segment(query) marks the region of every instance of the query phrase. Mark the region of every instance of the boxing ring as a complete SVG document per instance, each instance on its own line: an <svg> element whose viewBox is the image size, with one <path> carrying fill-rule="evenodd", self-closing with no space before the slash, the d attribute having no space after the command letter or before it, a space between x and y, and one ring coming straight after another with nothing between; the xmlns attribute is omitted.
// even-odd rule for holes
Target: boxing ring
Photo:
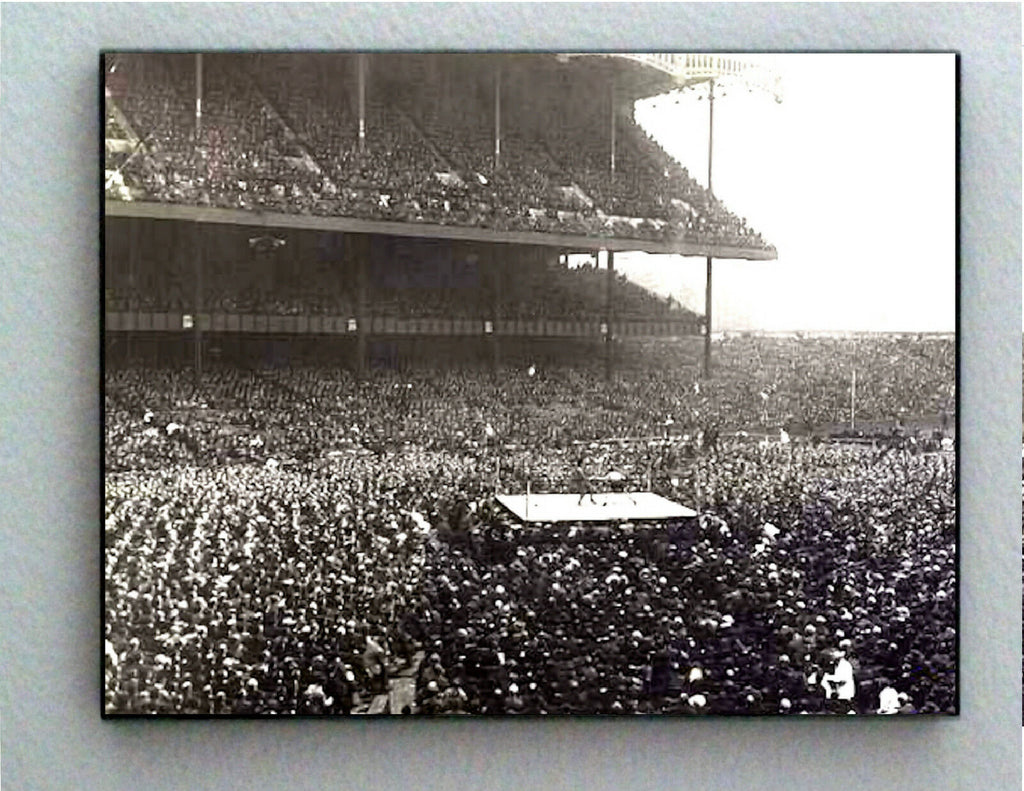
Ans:
<svg viewBox="0 0 1024 791"><path fill-rule="evenodd" d="M497 501L522 521L531 523L637 521L694 518L697 514L694 510L651 492L628 492L596 493L592 495L584 493L582 497L579 493L561 494L497 495Z"/></svg>

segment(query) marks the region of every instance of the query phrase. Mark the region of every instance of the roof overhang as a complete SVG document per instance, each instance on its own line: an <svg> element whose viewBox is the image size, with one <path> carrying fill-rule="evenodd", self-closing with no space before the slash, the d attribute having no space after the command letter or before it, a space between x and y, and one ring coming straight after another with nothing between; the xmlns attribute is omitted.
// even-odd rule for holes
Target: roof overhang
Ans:
<svg viewBox="0 0 1024 791"><path fill-rule="evenodd" d="M707 53L632 53L595 52L591 53L563 53L555 57L566 62L570 59L606 60L615 64L617 88L622 95L634 100L646 98L706 82L723 80L740 82L749 88L760 90L773 96L777 102L782 102L782 89L780 76L759 63L744 59L742 55Z"/></svg>
<svg viewBox="0 0 1024 791"><path fill-rule="evenodd" d="M267 229L288 229L455 240L485 244L507 244L554 247L560 250L605 250L749 260L776 260L776 251L726 245L718 245L678 240L666 241L603 237L529 231L506 231L475 227L371 220L343 217L333 217L135 201L125 201L106 199L104 209L106 218L119 217L212 224L241 225Z"/></svg>

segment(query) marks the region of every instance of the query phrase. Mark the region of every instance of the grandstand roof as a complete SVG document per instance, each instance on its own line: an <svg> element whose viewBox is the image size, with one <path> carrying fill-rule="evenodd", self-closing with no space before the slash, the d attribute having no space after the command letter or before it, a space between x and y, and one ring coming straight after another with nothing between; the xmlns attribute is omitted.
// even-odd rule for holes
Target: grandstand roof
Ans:
<svg viewBox="0 0 1024 791"><path fill-rule="evenodd" d="M722 55L710 53L620 53L568 53L555 56L561 62L568 63L572 59L584 63L588 69L604 69L614 71L617 89L621 98L634 101L714 79L735 79L772 94L777 101L781 101L781 84L778 76L758 65L733 55Z"/></svg>
<svg viewBox="0 0 1024 791"><path fill-rule="evenodd" d="M358 218L219 208L165 203L106 199L104 216L184 221L214 224L233 224L259 227L268 229L285 228L384 235L554 247L572 252L591 252L599 248L618 252L637 251L659 254L753 260L776 260L776 251L708 243L704 244L685 240L665 241L609 237L597 237L537 231L508 231L479 227L369 220Z"/></svg>
<svg viewBox="0 0 1024 791"><path fill-rule="evenodd" d="M597 78L614 82L618 100L629 103L713 79L738 79L780 97L781 87L777 76L756 64L731 55L675 53L607 52L559 53L536 52L510 53L387 53L376 53L375 58L405 65L421 72L427 72L430 62L473 60L477 67L500 63L503 68L528 74L533 85L541 85L564 74L583 83Z"/></svg>

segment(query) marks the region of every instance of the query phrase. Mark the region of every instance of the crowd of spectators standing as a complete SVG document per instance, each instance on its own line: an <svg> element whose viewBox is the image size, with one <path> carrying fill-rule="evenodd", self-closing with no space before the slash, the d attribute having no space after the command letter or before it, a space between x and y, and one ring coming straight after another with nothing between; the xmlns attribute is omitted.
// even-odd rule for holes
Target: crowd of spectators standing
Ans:
<svg viewBox="0 0 1024 791"><path fill-rule="evenodd" d="M387 81L387 68L373 78L365 103L365 136L361 139L352 67L321 70L292 69L281 60L250 59L242 55L209 55L204 59L202 120L197 133L195 116L196 82L194 55L119 55L107 77L109 99L122 110L147 150L124 165L123 179L142 198L170 203L490 228L499 230L555 232L651 240L678 240L768 250L771 246L701 186L627 115L620 116L616 170L610 168L607 106L574 104L568 118L565 96L551 85L551 105L539 116L537 106L521 107L513 90L507 91L501 157L494 158L493 96L480 89L487 76L469 69L442 93L430 82L414 87ZM592 95L591 86L578 86L580 92Z"/></svg>
<svg viewBox="0 0 1024 791"><path fill-rule="evenodd" d="M365 314L413 318L522 319L549 318L596 321L604 317L608 290L607 270L595 260L524 258L502 265L497 273L458 251L438 246L444 252L432 255L414 247L411 252L383 249L372 254L366 266ZM200 299L204 311L229 314L354 316L358 299L358 275L352 262L338 262L314 245L286 244L268 252L254 251L243 234L238 244L225 244L204 257ZM130 262L122 234L110 236L104 286L107 311L194 312L196 275L194 261L175 250L174 240L155 235L144 240L150 252ZM626 320L690 320L698 317L674 299L659 296L629 279L623 272L616 272L610 287L615 316Z"/></svg>
<svg viewBox="0 0 1024 791"><path fill-rule="evenodd" d="M854 426L881 422L897 428L913 417L927 417L948 434L954 428L955 414L956 343L951 335L880 334L792 337L781 336L733 335L722 339L710 398L718 409L731 409L733 425L760 399L767 415L796 428L848 422L855 407ZM852 384L856 371L856 389Z"/></svg>
<svg viewBox="0 0 1024 791"><path fill-rule="evenodd" d="M736 375L702 382L692 374L656 365L656 348L646 363L606 384L598 370L557 366L501 371L378 371L359 381L342 369L208 370L197 381L188 370L130 367L107 371L105 399L105 695L109 713L246 714L350 714L387 689L387 676L420 655L414 710L427 713L686 713L949 712L955 707L956 584L955 467L951 454L825 442L794 430L791 441L759 441L757 433L781 437L782 415L764 411L760 390L744 396ZM574 470L582 461L590 475L623 470L633 484L700 507L700 520L676 523L522 525L496 503L495 493L574 491ZM904 363L919 356L927 342L792 339L778 344L747 338L740 348L759 342L763 364L747 373L755 386L779 372L773 398L799 403L812 358L873 359L886 349ZM863 418L890 422L907 404L930 405L943 396L924 397L951 378L935 348L931 368L894 365L903 375L889 381L863 377ZM849 669L856 681L825 687ZM833 378L834 398L841 401L845 383Z"/></svg>

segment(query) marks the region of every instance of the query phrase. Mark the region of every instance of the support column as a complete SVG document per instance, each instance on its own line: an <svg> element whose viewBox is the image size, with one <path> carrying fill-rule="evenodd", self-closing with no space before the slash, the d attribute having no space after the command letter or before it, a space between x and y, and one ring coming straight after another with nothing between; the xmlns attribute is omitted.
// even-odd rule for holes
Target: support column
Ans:
<svg viewBox="0 0 1024 791"><path fill-rule="evenodd" d="M703 372L706 378L711 376L712 357L711 352L712 314L712 257L708 256L706 260L705 316L704 328L705 330Z"/></svg>
<svg viewBox="0 0 1024 791"><path fill-rule="evenodd" d="M616 168L616 94L614 78L613 76L610 91L610 172L614 175Z"/></svg>
<svg viewBox="0 0 1024 791"><path fill-rule="evenodd" d="M128 271L127 276L129 288L131 292L135 292L138 286L137 281L137 267L139 246L140 224L144 221L138 218L127 218L129 235L128 254Z"/></svg>
<svg viewBox="0 0 1024 791"><path fill-rule="evenodd" d="M192 225L193 239L193 253L195 269L195 288L193 306L193 335L194 357L194 373L197 386L202 373L203 365L202 343L203 344L200 316L202 309L202 294L204 243L203 225L195 221Z"/></svg>
<svg viewBox="0 0 1024 791"><path fill-rule="evenodd" d="M490 310L492 326L492 332L490 340L491 350L491 365L492 371L496 376L500 366L501 354L500 341L498 333L498 323L500 311L501 293L501 283L500 260L492 246L489 250L488 265L491 276L491 305Z"/></svg>
<svg viewBox="0 0 1024 791"><path fill-rule="evenodd" d="M358 83L357 87L358 95L358 127L359 149L360 153L365 153L366 145L366 116L365 105L367 56L364 54L357 55L358 71Z"/></svg>
<svg viewBox="0 0 1024 791"><path fill-rule="evenodd" d="M605 377L608 382L612 381L614 364L613 357L613 343L614 297L613 299L615 273L614 268L614 250L607 250L605 320L607 331L605 335Z"/></svg>
<svg viewBox="0 0 1024 791"><path fill-rule="evenodd" d="M194 374L197 386L202 373L202 330L200 324L199 315L202 308L202 300L203 238L201 225L197 222L192 224L193 244L192 248L195 268L195 292L193 304L193 335L194 357ZM203 53L195 53L195 138L194 145L197 150L201 144L202 126L203 70ZM202 152L202 174L206 183L206 152Z"/></svg>
<svg viewBox="0 0 1024 791"><path fill-rule="evenodd" d="M368 235L359 235L360 243L356 245L357 263L357 284L356 307L356 353L355 368L357 377L362 378L365 372L366 364L367 330L368 321L366 307L367 258L370 248Z"/></svg>
<svg viewBox="0 0 1024 791"><path fill-rule="evenodd" d="M202 108L203 86L203 57L202 53L197 53L195 57L195 132L197 144L199 140L202 130Z"/></svg>
<svg viewBox="0 0 1024 791"><path fill-rule="evenodd" d="M712 320L712 256L707 256L706 261L705 318L704 358L703 373L706 378L710 377L712 369L711 348ZM709 82L709 122L708 145L708 192L713 201L712 172L713 150L713 119L714 97L714 80Z"/></svg>
<svg viewBox="0 0 1024 791"><path fill-rule="evenodd" d="M128 305L130 318L129 330L127 334L127 357L130 362L134 357L136 329L139 315L139 304L135 296L138 290L137 275L140 227L143 220L136 218L128 218L129 234L128 267L129 301Z"/></svg>
<svg viewBox="0 0 1024 791"><path fill-rule="evenodd" d="M496 171L500 168L501 146L501 70L500 65L496 67L495 76L495 87L494 91L495 101L494 113L495 123L494 137L495 141L494 154L494 167Z"/></svg>

